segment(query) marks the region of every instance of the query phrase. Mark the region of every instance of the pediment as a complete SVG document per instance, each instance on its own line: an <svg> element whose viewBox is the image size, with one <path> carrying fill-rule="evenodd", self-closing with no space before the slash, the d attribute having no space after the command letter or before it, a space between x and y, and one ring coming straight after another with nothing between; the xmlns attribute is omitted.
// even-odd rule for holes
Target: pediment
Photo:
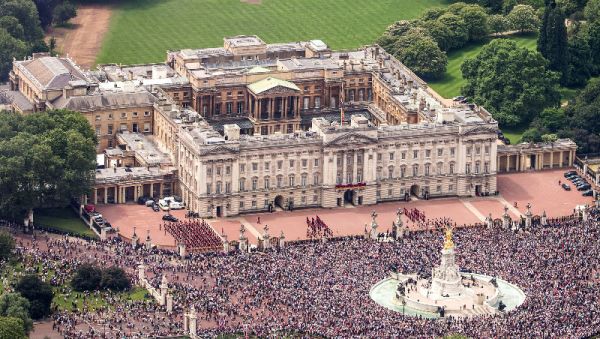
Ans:
<svg viewBox="0 0 600 339"><path fill-rule="evenodd" d="M201 155L206 156L204 155L209 155L213 154L215 155L234 154L238 154L237 150L223 145L219 145L204 149L201 151Z"/></svg>
<svg viewBox="0 0 600 339"><path fill-rule="evenodd" d="M261 97L263 95L269 95L287 93L295 93L299 92L295 90L287 87L281 86L276 86L272 88L264 91L260 93Z"/></svg>
<svg viewBox="0 0 600 339"><path fill-rule="evenodd" d="M497 129L495 128L490 127L486 126L479 126L471 128L465 130L461 132L461 135L466 135L485 134L497 134Z"/></svg>
<svg viewBox="0 0 600 339"><path fill-rule="evenodd" d="M326 144L326 146L346 146L356 144L356 145L377 143L379 141L375 138L369 137L365 135L357 133L352 133L352 132L337 137Z"/></svg>

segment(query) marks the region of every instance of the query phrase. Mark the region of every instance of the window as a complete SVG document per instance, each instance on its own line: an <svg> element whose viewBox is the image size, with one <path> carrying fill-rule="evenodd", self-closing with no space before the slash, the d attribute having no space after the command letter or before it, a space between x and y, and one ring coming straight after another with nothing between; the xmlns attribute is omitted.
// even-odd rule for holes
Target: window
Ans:
<svg viewBox="0 0 600 339"><path fill-rule="evenodd" d="M319 159L314 159L314 167L318 167L319 165Z"/></svg>
<svg viewBox="0 0 600 339"><path fill-rule="evenodd" d="M144 114L145 117L149 117L150 116L150 112L149 111L145 111Z"/></svg>
<svg viewBox="0 0 600 339"><path fill-rule="evenodd" d="M268 190L270 187L270 181L269 177L265 177L264 180L264 188Z"/></svg>
<svg viewBox="0 0 600 339"><path fill-rule="evenodd" d="M219 115L221 112L221 104L219 103L218 102L215 106L215 110L214 114L217 115Z"/></svg>
<svg viewBox="0 0 600 339"><path fill-rule="evenodd" d="M264 165L264 170L268 172L269 170L270 172L270 162L265 162Z"/></svg>
<svg viewBox="0 0 600 339"><path fill-rule="evenodd" d="M381 161L382 159L382 155L383 154L379 153L377 155L377 161Z"/></svg>
<svg viewBox="0 0 600 339"><path fill-rule="evenodd" d="M471 172L471 164L466 164L466 166L465 170L466 174L470 174Z"/></svg>
<svg viewBox="0 0 600 339"><path fill-rule="evenodd" d="M310 99L309 97L304 97L303 100L303 109L309 109Z"/></svg>
<svg viewBox="0 0 600 339"><path fill-rule="evenodd" d="M212 183L207 183L207 187L206 191L207 189L207 194L211 194L212 187Z"/></svg>
<svg viewBox="0 0 600 339"><path fill-rule="evenodd" d="M301 202L302 204L306 204L306 196L302 196L301 198Z"/></svg>
<svg viewBox="0 0 600 339"><path fill-rule="evenodd" d="M289 160L289 166L292 170L294 167L294 160Z"/></svg>
<svg viewBox="0 0 600 339"><path fill-rule="evenodd" d="M97 121L101 120L101 116L100 115L96 115L95 118L96 122Z"/></svg>
<svg viewBox="0 0 600 339"><path fill-rule="evenodd" d="M454 174L454 163L451 163L449 166L449 174L452 174L450 175Z"/></svg>
<svg viewBox="0 0 600 339"><path fill-rule="evenodd" d="M126 112L122 112L121 115L121 117L122 119L126 119L127 117L127 113Z"/></svg>
<svg viewBox="0 0 600 339"><path fill-rule="evenodd" d="M238 114L242 114L244 109L244 103L241 101L237 103L237 112Z"/></svg>
<svg viewBox="0 0 600 339"><path fill-rule="evenodd" d="M455 148L453 147L451 148L450 149L450 155L453 156L455 155Z"/></svg>
<svg viewBox="0 0 600 339"><path fill-rule="evenodd" d="M438 149L437 150L437 156L440 157L443 155L443 150L444 149L440 148Z"/></svg>
<svg viewBox="0 0 600 339"><path fill-rule="evenodd" d="M415 164L414 166L413 164L413 177L419 176L418 175L419 165Z"/></svg>
<svg viewBox="0 0 600 339"><path fill-rule="evenodd" d="M245 191L245 178L241 178L239 181L239 189L241 192Z"/></svg>
<svg viewBox="0 0 600 339"><path fill-rule="evenodd" d="M431 150L426 150L425 153L426 158L430 158L431 156Z"/></svg>
<svg viewBox="0 0 600 339"><path fill-rule="evenodd" d="M258 169L258 163L252 163L252 169L255 173Z"/></svg>
<svg viewBox="0 0 600 339"><path fill-rule="evenodd" d="M240 164L239 170L240 168L240 173L245 173L245 164Z"/></svg>
<svg viewBox="0 0 600 339"><path fill-rule="evenodd" d="M466 152L468 156L469 155L470 156L472 152L472 147L470 146L466 148Z"/></svg>
<svg viewBox="0 0 600 339"><path fill-rule="evenodd" d="M306 187L307 183L307 175L305 174L304 173L301 177L301 185L302 187Z"/></svg>
<svg viewBox="0 0 600 339"><path fill-rule="evenodd" d="M302 167L305 168L306 168L308 163L307 159L302 159Z"/></svg>
<svg viewBox="0 0 600 339"><path fill-rule="evenodd" d="M414 150L413 153L413 159L417 159L418 157L418 150Z"/></svg>
<svg viewBox="0 0 600 339"><path fill-rule="evenodd" d="M253 200L251 204L252 204L252 208L256 208L257 207L257 203L256 200Z"/></svg>
<svg viewBox="0 0 600 339"><path fill-rule="evenodd" d="M149 133L150 131L150 123L144 123L144 131L145 133Z"/></svg>
<svg viewBox="0 0 600 339"><path fill-rule="evenodd" d="M252 181L252 190L255 191L257 190L257 186L258 180L257 178L253 178Z"/></svg>
<svg viewBox="0 0 600 339"><path fill-rule="evenodd" d="M442 189L441 185L437 185L436 187L436 191L437 193L441 193Z"/></svg>
<svg viewBox="0 0 600 339"><path fill-rule="evenodd" d="M405 177L406 173L406 166L401 166L400 173L400 177L403 178Z"/></svg>
<svg viewBox="0 0 600 339"><path fill-rule="evenodd" d="M341 174L338 173L337 177L336 178L336 184L342 184L342 179ZM380 173L379 171L378 173Z"/></svg>
<svg viewBox="0 0 600 339"><path fill-rule="evenodd" d="M221 194L222 186L222 184L219 180L216 184L216 194Z"/></svg>
<svg viewBox="0 0 600 339"><path fill-rule="evenodd" d="M207 176L212 176L212 167L207 167Z"/></svg>
<svg viewBox="0 0 600 339"><path fill-rule="evenodd" d="M295 177L294 175L290 175L289 178L289 186L292 187L295 185Z"/></svg>
<svg viewBox="0 0 600 339"><path fill-rule="evenodd" d="M113 125L108 125L108 134L111 135L113 134Z"/></svg>
<svg viewBox="0 0 600 339"><path fill-rule="evenodd" d="M319 202L318 201L318 196L317 195L313 195L313 203Z"/></svg>
<svg viewBox="0 0 600 339"><path fill-rule="evenodd" d="M401 159L404 160L406 159L406 152L401 152Z"/></svg>
<svg viewBox="0 0 600 339"><path fill-rule="evenodd" d="M479 174L480 170L480 163L478 162L476 162L475 167L475 174Z"/></svg>
<svg viewBox="0 0 600 339"><path fill-rule="evenodd" d="M280 170L282 169L282 166L283 162L284 161L281 160L277 161L277 169Z"/></svg>
<svg viewBox="0 0 600 339"><path fill-rule="evenodd" d="M320 108L320 99L322 98L318 97L316 97L314 98L315 104L315 108L318 108L316 109Z"/></svg>
<svg viewBox="0 0 600 339"><path fill-rule="evenodd" d="M425 176L429 176L430 174L430 164L426 164L425 167Z"/></svg>
<svg viewBox="0 0 600 339"><path fill-rule="evenodd" d="M134 117L138 117L138 112L132 112L132 116Z"/></svg>
<svg viewBox="0 0 600 339"><path fill-rule="evenodd" d="M232 102L227 102L226 105L226 112L229 116L232 113L233 107L232 108L233 104Z"/></svg>
<svg viewBox="0 0 600 339"><path fill-rule="evenodd" d="M314 174L313 177L313 183L314 185L318 185L319 183L319 176L318 174Z"/></svg>
<svg viewBox="0 0 600 339"><path fill-rule="evenodd" d="M437 173L438 175L442 175L443 173L443 163L438 163L437 166Z"/></svg>
<svg viewBox="0 0 600 339"><path fill-rule="evenodd" d="M394 160L394 153L392 152L390 153L389 154L389 160Z"/></svg>
<svg viewBox="0 0 600 339"><path fill-rule="evenodd" d="M488 155L490 151L490 147L489 146L485 146L484 149L485 154Z"/></svg>
<svg viewBox="0 0 600 339"><path fill-rule="evenodd" d="M95 126L95 132L96 136L100 136L101 134L101 129L100 125L96 125L98 126Z"/></svg>
<svg viewBox="0 0 600 339"><path fill-rule="evenodd" d="M128 124L121 124L120 127L120 131L126 131L128 130L127 125Z"/></svg>
<svg viewBox="0 0 600 339"><path fill-rule="evenodd" d="M489 173L489 162L485 162L484 165L484 173L487 174Z"/></svg>
<svg viewBox="0 0 600 339"><path fill-rule="evenodd" d="M113 114L111 113L108 114L108 119L111 120L113 119Z"/></svg>
<svg viewBox="0 0 600 339"><path fill-rule="evenodd" d="M363 180L362 175L362 171L357 171L357 182L361 182L363 181L362 178Z"/></svg>
<svg viewBox="0 0 600 339"><path fill-rule="evenodd" d="M222 170L221 166L217 166L216 169L216 175L219 176L221 175Z"/></svg>
<svg viewBox="0 0 600 339"><path fill-rule="evenodd" d="M283 184L283 178L282 176L278 176L277 179L277 188L281 188Z"/></svg>
<svg viewBox="0 0 600 339"><path fill-rule="evenodd" d="M476 150L476 155L480 155L481 153L481 148L482 147L478 146L474 149Z"/></svg>
<svg viewBox="0 0 600 339"><path fill-rule="evenodd" d="M230 175L231 173L231 168L230 166L226 166L225 169L225 173L226 175Z"/></svg>
<svg viewBox="0 0 600 339"><path fill-rule="evenodd" d="M453 185L451 183L448 187L449 192L450 191L453 191L454 189Z"/></svg>
<svg viewBox="0 0 600 339"><path fill-rule="evenodd" d="M225 186L226 187L225 191L227 192L225 193L231 193L231 183L227 182Z"/></svg>
<svg viewBox="0 0 600 339"><path fill-rule="evenodd" d="M239 208L242 209L244 208L244 203L245 202L241 201L239 203Z"/></svg>
<svg viewBox="0 0 600 339"><path fill-rule="evenodd" d="M393 191L392 189L388 189L388 195L390 198L393 194L392 195Z"/></svg>

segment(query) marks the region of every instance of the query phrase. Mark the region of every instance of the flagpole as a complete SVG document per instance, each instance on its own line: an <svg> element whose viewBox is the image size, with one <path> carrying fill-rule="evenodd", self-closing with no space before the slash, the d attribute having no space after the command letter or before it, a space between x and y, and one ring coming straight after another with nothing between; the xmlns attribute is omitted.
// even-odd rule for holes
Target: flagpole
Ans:
<svg viewBox="0 0 600 339"><path fill-rule="evenodd" d="M344 122L344 105L345 95L344 84L344 80L342 80L342 83L340 97L340 125L343 126Z"/></svg>

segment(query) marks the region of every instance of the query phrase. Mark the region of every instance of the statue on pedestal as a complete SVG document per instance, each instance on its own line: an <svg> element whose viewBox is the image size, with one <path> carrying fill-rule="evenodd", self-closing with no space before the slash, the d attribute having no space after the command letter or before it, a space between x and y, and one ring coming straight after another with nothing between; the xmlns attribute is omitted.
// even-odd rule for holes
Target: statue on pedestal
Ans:
<svg viewBox="0 0 600 339"><path fill-rule="evenodd" d="M526 228L530 228L532 225L532 218L531 205L529 202L526 206L526 210L527 208L525 215L526 219L525 220L525 226Z"/></svg>
<svg viewBox="0 0 600 339"><path fill-rule="evenodd" d="M371 228L369 236L370 239L375 240L377 237L377 229L378 225L376 221L377 214L374 210L371 214L371 220L372 218L371 224Z"/></svg>

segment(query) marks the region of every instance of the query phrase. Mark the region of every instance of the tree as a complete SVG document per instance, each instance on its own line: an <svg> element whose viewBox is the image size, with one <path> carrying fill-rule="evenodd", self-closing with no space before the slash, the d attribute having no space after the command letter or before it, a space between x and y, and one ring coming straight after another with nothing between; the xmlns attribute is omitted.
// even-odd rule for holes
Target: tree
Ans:
<svg viewBox="0 0 600 339"><path fill-rule="evenodd" d="M569 63L567 85L572 86L581 86L585 85L591 76L592 68L592 54L588 42L579 35L575 35L568 41L568 47Z"/></svg>
<svg viewBox="0 0 600 339"><path fill-rule="evenodd" d="M487 21L488 23L489 29L491 33L500 34L507 31L509 26L509 23L505 16L500 14L494 14L496 15L491 15L489 16Z"/></svg>
<svg viewBox="0 0 600 339"><path fill-rule="evenodd" d="M5 317L11 317L20 319L23 323L23 331L27 334L32 330L33 326L33 322L29 314L30 304L28 300L17 293L4 293L0 298L0 316Z"/></svg>
<svg viewBox="0 0 600 339"><path fill-rule="evenodd" d="M76 8L73 4L68 1L64 1L55 7L53 13L53 18L55 23L59 25L63 25L68 22L72 18L74 18L77 14Z"/></svg>
<svg viewBox="0 0 600 339"><path fill-rule="evenodd" d="M503 39L495 39L486 45L475 58L467 59L463 64L461 68L463 76L467 83L462 89L463 95L472 97L475 102L487 108L502 126L514 126L532 121L545 107L555 107L559 105L560 96L558 90L558 74L547 69L547 62L540 53L523 48L518 47L514 41Z"/></svg>
<svg viewBox="0 0 600 339"><path fill-rule="evenodd" d="M408 67L420 76L426 79L436 79L442 77L445 71L447 63L447 57L445 53L441 51L437 44L433 39L428 37L415 41L407 48L400 52L401 57L400 60Z"/></svg>
<svg viewBox="0 0 600 339"><path fill-rule="evenodd" d="M558 136L556 134L552 134L552 133L550 134L544 134L541 136L541 140L545 143L552 143L557 141L558 140Z"/></svg>
<svg viewBox="0 0 600 339"><path fill-rule="evenodd" d="M102 270L94 265L88 264L83 264L77 268L74 276L71 281L71 285L74 290L82 292L83 291L93 291L99 289L101 285L102 279Z"/></svg>
<svg viewBox="0 0 600 339"><path fill-rule="evenodd" d="M584 15L587 20L592 22L597 21L600 17L600 0L589 0L586 5L584 9Z"/></svg>
<svg viewBox="0 0 600 339"><path fill-rule="evenodd" d="M26 54L27 48L24 42L16 39L12 36L4 29L0 28L0 81L6 81L8 77L8 74L12 67L13 58L22 59Z"/></svg>
<svg viewBox="0 0 600 339"><path fill-rule="evenodd" d="M539 116L539 121L541 125L539 129L543 128L553 133L554 133L563 128L567 124L565 113L563 109L554 107L550 107L552 108L547 108L542 111Z"/></svg>
<svg viewBox="0 0 600 339"><path fill-rule="evenodd" d="M72 197L77 197L90 192L94 177L94 171L96 166L95 153L96 138L87 120L79 113L61 110L36 113L25 116L17 116L9 112L0 112L0 131L4 131L5 136L0 139L0 214L15 218L24 215L35 208L63 206L69 202ZM12 124L5 123L4 119L8 119Z"/></svg>
<svg viewBox="0 0 600 339"><path fill-rule="evenodd" d="M34 3L30 0L4 0L0 2L0 16L12 16L18 19L24 30L26 41L31 42L43 39L43 32L41 28L37 9Z"/></svg>
<svg viewBox="0 0 600 339"><path fill-rule="evenodd" d="M533 7L528 5L516 5L507 16L507 19L509 23L511 28L515 30L519 30L521 33L531 31L536 31L539 25L539 19L537 16Z"/></svg>
<svg viewBox="0 0 600 339"><path fill-rule="evenodd" d="M450 13L446 13L434 21L429 21L423 24L423 27L427 30L429 34L437 43L440 48L445 51L453 49L459 48L465 45L468 39L468 31L466 23L460 16Z"/></svg>
<svg viewBox="0 0 600 339"><path fill-rule="evenodd" d="M5 231L0 231L0 260L5 260L9 259L15 247L15 241L11 234Z"/></svg>
<svg viewBox="0 0 600 339"><path fill-rule="evenodd" d="M595 76L600 74L600 21L595 21L586 25L587 31L587 40L590 51L591 57L591 75Z"/></svg>
<svg viewBox="0 0 600 339"><path fill-rule="evenodd" d="M12 317L0 317L0 339L26 339L27 337L26 332L25 334L23 322L21 319Z"/></svg>
<svg viewBox="0 0 600 339"><path fill-rule="evenodd" d="M479 41L487 37L490 31L488 23L488 15L483 8L477 5L468 5L461 8L458 15L461 16L466 25L467 33L469 41ZM449 6L452 7L453 5Z"/></svg>
<svg viewBox="0 0 600 339"><path fill-rule="evenodd" d="M116 267L111 267L102 271L102 276L101 287L106 289L118 291L122 291L127 290L131 288L131 283L124 270L120 268Z"/></svg>
<svg viewBox="0 0 600 339"><path fill-rule="evenodd" d="M24 40L24 31L23 26L19 23L18 19L12 16L4 16L0 18L0 28L4 29L14 38L20 40Z"/></svg>
<svg viewBox="0 0 600 339"><path fill-rule="evenodd" d="M597 118L600 116L600 78L592 78L585 87L566 108L565 112L568 123L558 134L562 137L570 137L577 143L579 147L578 151L585 153L595 153L600 152L600 119Z"/></svg>
<svg viewBox="0 0 600 339"><path fill-rule="evenodd" d="M52 24L53 16L53 11L59 0L34 0L35 4L37 8L42 29L47 29Z"/></svg>
<svg viewBox="0 0 600 339"><path fill-rule="evenodd" d="M15 288L16 291L18 292L30 302L30 307L29 312L32 319L40 319L50 314L50 308L53 296L52 288L49 283L44 282L36 275L25 275L20 279Z"/></svg>
<svg viewBox="0 0 600 339"><path fill-rule="evenodd" d="M561 84L566 85L568 81L569 62L568 49L567 32L565 24L565 17L561 9L557 7L555 2L550 2L545 8L542 25L540 31L537 48L540 53L548 60L550 69L561 73Z"/></svg>

